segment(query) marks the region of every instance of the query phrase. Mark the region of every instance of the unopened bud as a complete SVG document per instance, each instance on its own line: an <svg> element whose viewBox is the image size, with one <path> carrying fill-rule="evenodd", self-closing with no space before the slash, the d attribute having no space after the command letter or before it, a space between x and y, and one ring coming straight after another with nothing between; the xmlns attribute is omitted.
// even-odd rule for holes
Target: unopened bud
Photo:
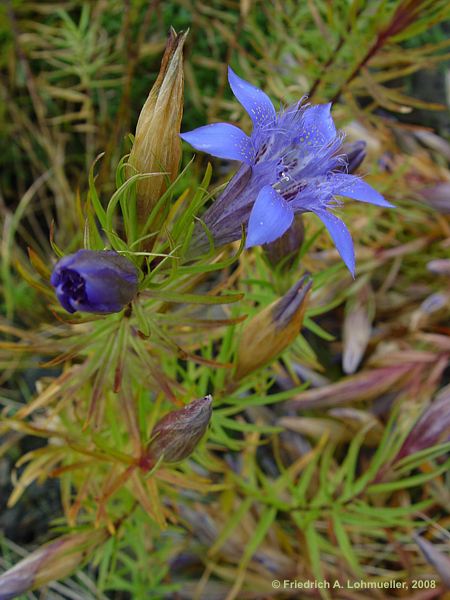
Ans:
<svg viewBox="0 0 450 600"><path fill-rule="evenodd" d="M83 249L61 258L55 266L50 281L55 288L58 299L62 306L70 313L81 311L93 313L109 313L120 312L134 297L138 289L138 273L133 263L123 256L111 250L103 251L97 251Z"/></svg>
<svg viewBox="0 0 450 600"><path fill-rule="evenodd" d="M423 412L409 433L397 455L396 462L400 459L438 444L440 440L446 440L450 432L450 389L444 389L443 394L430 404Z"/></svg>
<svg viewBox="0 0 450 600"><path fill-rule="evenodd" d="M444 214L450 214L450 182L444 181L431 186L424 187L419 190L420 195L426 203L438 212Z"/></svg>
<svg viewBox="0 0 450 600"><path fill-rule="evenodd" d="M273 267L279 267L283 270L288 269L292 266L301 247L304 239L304 231L303 218L301 214L296 214L292 226L280 237L274 241L262 246L268 260Z"/></svg>
<svg viewBox="0 0 450 600"><path fill-rule="evenodd" d="M138 121L134 143L129 159L130 165L139 173L149 173L160 172L165 174L153 176L140 180L137 185L137 198L138 214L141 224L145 222L151 210L155 205L165 190L167 176L172 182L177 175L181 154L181 141L179 137L183 108L183 89L184 85L183 62L183 48L187 33L178 33L171 29L158 76L142 109Z"/></svg>
<svg viewBox="0 0 450 600"><path fill-rule="evenodd" d="M154 462L161 460L166 463L178 462L188 457L195 449L206 430L212 416L212 396L208 395L200 399L193 401L181 409L170 412L155 425L151 435L152 439L147 449L147 456Z"/></svg>
<svg viewBox="0 0 450 600"><path fill-rule="evenodd" d="M244 329L239 343L236 366L235 379L239 380L248 374L265 365L277 356L295 340L302 326L307 300L312 283L307 277L303 277L281 298L264 309L248 322Z"/></svg>
<svg viewBox="0 0 450 600"><path fill-rule="evenodd" d="M67 577L80 567L98 545L106 540L109 534L104 530L95 530L87 532L72 534L61 537L39 548L0 576L0 600L9 600L17 597L29 590L39 588L51 581Z"/></svg>
<svg viewBox="0 0 450 600"><path fill-rule="evenodd" d="M440 275L450 275L450 259L436 259L430 261L427 265L427 269L431 272Z"/></svg>
<svg viewBox="0 0 450 600"><path fill-rule="evenodd" d="M357 140L359 141L344 144L340 150L339 154L343 155L346 161L346 165L343 170L351 174L355 172L364 160L366 156L366 142L362 140Z"/></svg>

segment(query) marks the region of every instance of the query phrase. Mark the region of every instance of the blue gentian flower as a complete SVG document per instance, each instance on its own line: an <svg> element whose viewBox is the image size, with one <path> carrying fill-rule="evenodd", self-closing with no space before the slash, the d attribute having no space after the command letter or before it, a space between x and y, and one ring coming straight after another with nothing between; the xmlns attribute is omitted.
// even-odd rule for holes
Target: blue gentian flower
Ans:
<svg viewBox="0 0 450 600"><path fill-rule="evenodd" d="M342 153L343 136L336 130L331 114L331 104L307 105L301 101L277 114L271 101L265 93L239 77L229 68L229 82L233 93L248 113L253 123L253 130L250 136L231 124L219 123L208 125L180 135L195 148L218 157L242 162L243 166L211 208L207 210L203 218L218 245L241 238L242 223L247 225L246 247L269 243L277 239L291 227L296 213L313 212L323 221L349 271L354 275L355 263L353 242L346 225L331 211L342 204L335 196L342 196L384 207L393 207L376 190L359 178L348 173L347 161Z"/></svg>
<svg viewBox="0 0 450 600"><path fill-rule="evenodd" d="M59 260L55 266L50 280L55 289L59 301L64 308L71 313L78 311L93 313L113 313L121 311L135 296L138 286L138 276L136 267L126 258L111 250L105 251L81 250L66 256Z"/></svg>

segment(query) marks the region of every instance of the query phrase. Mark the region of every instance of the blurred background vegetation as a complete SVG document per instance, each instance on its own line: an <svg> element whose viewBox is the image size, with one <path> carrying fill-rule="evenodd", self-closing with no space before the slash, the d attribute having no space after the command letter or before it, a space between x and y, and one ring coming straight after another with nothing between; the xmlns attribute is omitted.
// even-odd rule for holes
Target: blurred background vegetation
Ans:
<svg viewBox="0 0 450 600"><path fill-rule="evenodd" d="M314 103L334 101L333 116L350 141L365 140L368 157L359 171L398 208L389 212L348 204L345 215L356 244L358 278L346 278L327 237L313 218L308 220L300 264L314 275L315 288L304 334L244 392L248 403L229 397L220 421L228 434L212 440L222 448L220 465L199 458L198 474L232 486L222 491L184 491L177 500L179 520L162 533L141 507L132 514L120 536L112 537L93 560L72 579L51 585L44 596L30 594L25 598L274 598L269 581L275 578L321 578L341 572L384 580L414 578L438 582L426 598L443 597L450 569L444 552L449 543L448 439L450 420L449 353L450 255L450 9L446 0L241 0L179 1L137 0L47 1L7 0L0 5L0 106L1 328L5 340L0 353L0 400L7 411L17 410L32 397L42 377L53 378L60 371L42 368L38 348L34 356L12 349L15 342L33 343L54 320L44 296L21 277L29 269L28 247L50 265L54 257L50 239L68 252L81 246L80 202L88 190L88 173L96 157L104 151L95 186L104 199L114 191L116 164L129 150L139 112L157 75L169 27L190 31L185 49L185 92L184 131L209 122L227 120L249 128L248 118L227 89L227 64L231 64L239 75L265 90L280 107L306 96ZM52 478L30 485L17 504L5 507L21 469L13 471L16 460L45 442L17 433L4 435L0 458L0 568L5 569L50 536L50 525L63 526L58 482ZM247 312L269 303L297 279L300 272L275 272L259 252L242 257L235 286L246 293ZM201 180L208 158L199 155L181 184L194 190ZM186 367L185 376L194 390L208 385L202 372ZM228 178L233 165L218 161L214 165L215 184ZM363 597L419 597L420 590L390 591ZM307 497L303 512L288 515L289 497ZM330 508L337 497L340 507L356 499L344 517ZM209 379L219 386L220 374Z"/></svg>

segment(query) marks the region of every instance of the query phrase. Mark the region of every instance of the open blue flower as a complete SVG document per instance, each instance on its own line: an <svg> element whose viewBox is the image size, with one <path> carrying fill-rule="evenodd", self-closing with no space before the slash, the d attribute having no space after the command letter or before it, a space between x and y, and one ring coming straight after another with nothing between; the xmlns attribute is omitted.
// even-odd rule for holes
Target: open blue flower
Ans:
<svg viewBox="0 0 450 600"><path fill-rule="evenodd" d="M198 150L223 158L241 161L243 166L211 208L207 210L203 218L218 245L240 238L242 223L247 223L246 247L269 243L280 237L292 225L295 213L313 212L322 220L350 272L354 275L355 263L353 242L346 225L331 211L342 203L335 196L343 196L384 207L393 207L376 190L359 178L347 173L345 156L341 154L343 137L336 130L331 114L331 104L305 105L301 101L277 114L271 101L265 93L239 77L229 67L229 82L233 93L248 113L253 123L253 130L250 136L231 124L223 123L212 124L181 134L182 138Z"/></svg>
<svg viewBox="0 0 450 600"><path fill-rule="evenodd" d="M78 311L93 313L109 313L120 312L134 297L138 288L138 276L136 267L129 260L112 250L102 251L87 250L83 249L60 259L55 266L50 279L51 283L55 288L58 299L62 306L70 313Z"/></svg>

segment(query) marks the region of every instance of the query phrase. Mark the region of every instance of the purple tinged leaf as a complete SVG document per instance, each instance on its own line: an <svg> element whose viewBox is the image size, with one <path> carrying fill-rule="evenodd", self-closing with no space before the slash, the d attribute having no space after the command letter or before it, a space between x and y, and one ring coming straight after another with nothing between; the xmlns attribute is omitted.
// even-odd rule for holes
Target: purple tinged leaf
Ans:
<svg viewBox="0 0 450 600"><path fill-rule="evenodd" d="M438 549L437 544L434 544L416 534L415 533L414 539L428 563L433 566L436 570L445 586L450 589L450 559L447 555L448 547L444 543L444 552L442 552Z"/></svg>
<svg viewBox="0 0 450 600"><path fill-rule="evenodd" d="M262 188L257 197L251 212L248 224L248 231L246 243L246 248L271 242L278 238L291 226L294 216L294 212L285 199L269 185Z"/></svg>
<svg viewBox="0 0 450 600"><path fill-rule="evenodd" d="M326 227L333 241L343 260L353 277L355 277L355 259L353 242L350 234L344 222L329 211L318 209L312 210L322 221Z"/></svg>
<svg viewBox="0 0 450 600"><path fill-rule="evenodd" d="M197 128L192 131L180 134L180 137L196 149L220 158L241 161L251 165L253 158L253 151L250 139L245 133L238 128L230 124L224 123L217 123Z"/></svg>
<svg viewBox="0 0 450 600"><path fill-rule="evenodd" d="M394 208L394 205L385 200L383 196L377 191L364 181L355 176L341 173L333 174L331 181L332 189L332 193L348 197L360 201L365 202L379 206L390 208Z"/></svg>
<svg viewBox="0 0 450 600"><path fill-rule="evenodd" d="M264 92L237 76L232 69L228 66L228 77L229 83L234 95L245 109L251 118L255 128L261 128L268 125L276 120L276 111L269 97Z"/></svg>

